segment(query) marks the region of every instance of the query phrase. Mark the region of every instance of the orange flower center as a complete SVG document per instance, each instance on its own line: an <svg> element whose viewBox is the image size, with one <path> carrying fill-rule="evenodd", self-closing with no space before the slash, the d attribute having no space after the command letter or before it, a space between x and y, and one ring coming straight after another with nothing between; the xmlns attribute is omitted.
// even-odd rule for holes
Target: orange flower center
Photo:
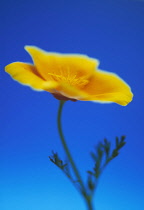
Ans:
<svg viewBox="0 0 144 210"><path fill-rule="evenodd" d="M82 77L79 78L76 74L74 75L67 74L66 76L63 74L48 73L48 75L50 75L52 80L56 81L57 82L63 82L69 84L69 85L82 88L83 87L88 83L88 80L86 78Z"/></svg>

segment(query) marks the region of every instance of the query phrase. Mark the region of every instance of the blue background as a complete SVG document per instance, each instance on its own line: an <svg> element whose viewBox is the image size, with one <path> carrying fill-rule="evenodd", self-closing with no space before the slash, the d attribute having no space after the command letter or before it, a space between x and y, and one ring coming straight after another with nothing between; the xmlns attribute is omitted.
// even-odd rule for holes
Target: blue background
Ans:
<svg viewBox="0 0 144 210"><path fill-rule="evenodd" d="M89 102L66 102L63 115L63 127L66 139L84 179L86 179L86 170L93 168L93 162L88 154L96 143L106 137L114 143L115 136L127 135L127 144L121 151L120 155L111 163L102 175L95 197L94 202L96 210L144 210L144 128L143 124L144 118L144 10L144 2L136 0L75 0L71 1L45 0L4 0L0 2L0 57L0 210L81 210L85 209L85 204L68 179L63 175L61 171L50 162L48 158L52 150L59 152L60 156L64 156L63 150L61 146L57 130L56 120L58 105L58 101L52 97L52 95L46 92L36 92L27 87L21 85L11 79L9 75L4 72L4 66L14 61L31 62L31 57L23 50L24 45L35 45L48 51L53 51L67 53L81 53L100 59L100 69L102 69L116 73L120 76L131 86L134 94L134 100L128 106L124 107L114 104L101 104Z"/></svg>

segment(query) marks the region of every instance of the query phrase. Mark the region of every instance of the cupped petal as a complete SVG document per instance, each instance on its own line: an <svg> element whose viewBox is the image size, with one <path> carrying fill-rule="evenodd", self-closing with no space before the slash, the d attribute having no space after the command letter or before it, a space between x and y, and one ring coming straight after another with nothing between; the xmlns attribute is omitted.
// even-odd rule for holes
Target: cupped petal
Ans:
<svg viewBox="0 0 144 210"><path fill-rule="evenodd" d="M130 88L127 83L124 82L120 77L115 74L100 70L97 70L90 79L89 82L82 90L83 91L89 96L81 99L81 100L90 101L94 101L104 103L110 102L114 102L121 105L126 106L132 100L133 96L133 95Z"/></svg>
<svg viewBox="0 0 144 210"><path fill-rule="evenodd" d="M88 94L81 90L76 87L70 85L66 83L60 83L62 84L58 84L60 85L57 89L58 93L59 93L64 96L68 98L79 100L84 99L82 98L87 98L88 96Z"/></svg>
<svg viewBox="0 0 144 210"><path fill-rule="evenodd" d="M37 69L40 75L47 80L52 80L60 82L62 81L66 81L70 83L72 83L76 80L80 78L85 79L89 78L93 73L99 64L99 61L95 59L89 57L85 55L77 54L70 54L50 53L45 51L37 47L33 46L25 46L25 50L30 54Z"/></svg>
<svg viewBox="0 0 144 210"><path fill-rule="evenodd" d="M32 88L38 91L42 91L44 90L49 92L53 92L54 89L58 87L58 84L56 82L52 81L46 81L41 78L37 73L36 67L30 64L19 62L15 62L10 64L5 67L5 71L9 74L10 74L13 79L24 85L30 86Z"/></svg>

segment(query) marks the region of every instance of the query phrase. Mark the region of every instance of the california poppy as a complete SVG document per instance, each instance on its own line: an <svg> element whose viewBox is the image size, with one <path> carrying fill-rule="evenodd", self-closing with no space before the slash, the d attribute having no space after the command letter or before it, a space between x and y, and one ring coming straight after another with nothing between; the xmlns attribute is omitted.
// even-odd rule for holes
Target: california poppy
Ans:
<svg viewBox="0 0 144 210"><path fill-rule="evenodd" d="M15 62L10 64L5 67L5 71L11 75L13 79L38 91L47 91L53 94L54 97L60 100L70 100L93 101L97 102L106 103L114 102L124 106L128 104L132 99L133 95L130 88L127 83L122 80L118 75L105 71L98 69L99 63L98 59L91 58L85 55L77 54L63 54L59 53L47 52L41 49L34 46L26 46L25 49L31 56L34 64L25 63L21 62Z"/></svg>

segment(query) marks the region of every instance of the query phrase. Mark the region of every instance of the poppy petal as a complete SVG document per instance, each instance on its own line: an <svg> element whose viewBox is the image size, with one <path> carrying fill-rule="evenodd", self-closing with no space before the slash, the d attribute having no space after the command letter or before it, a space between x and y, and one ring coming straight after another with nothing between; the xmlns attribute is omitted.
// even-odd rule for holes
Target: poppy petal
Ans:
<svg viewBox="0 0 144 210"><path fill-rule="evenodd" d="M76 79L82 78L85 79L89 78L95 70L99 64L99 61L95 59L89 57L85 55L77 54L71 54L51 53L47 52L37 47L31 46L25 46L25 50L30 54L37 69L40 75L47 80L54 80L59 82L63 81L67 81L71 82Z"/></svg>
<svg viewBox="0 0 144 210"><path fill-rule="evenodd" d="M79 89L73 86L69 86L71 85L65 83L61 83L59 88L57 89L60 94L63 95L68 98L72 98L74 99L81 100L81 98L87 98L88 96L88 94L83 91L82 91Z"/></svg>
<svg viewBox="0 0 144 210"><path fill-rule="evenodd" d="M88 98L84 98L81 100L88 100L100 102L104 103L107 102L114 102L124 106L131 102L133 95L130 88L127 83L124 82L120 77L115 74L100 70L97 70L90 79L88 84L82 89L88 96Z"/></svg>
<svg viewBox="0 0 144 210"><path fill-rule="evenodd" d="M40 77L37 74L36 68L33 65L25 63L19 62L15 62L10 64L5 67L5 71L9 74L10 74L13 79L24 85L30 86L32 88L38 91L42 91L45 90L51 92L58 86L56 82L48 81L50 82L48 82L44 80Z"/></svg>

